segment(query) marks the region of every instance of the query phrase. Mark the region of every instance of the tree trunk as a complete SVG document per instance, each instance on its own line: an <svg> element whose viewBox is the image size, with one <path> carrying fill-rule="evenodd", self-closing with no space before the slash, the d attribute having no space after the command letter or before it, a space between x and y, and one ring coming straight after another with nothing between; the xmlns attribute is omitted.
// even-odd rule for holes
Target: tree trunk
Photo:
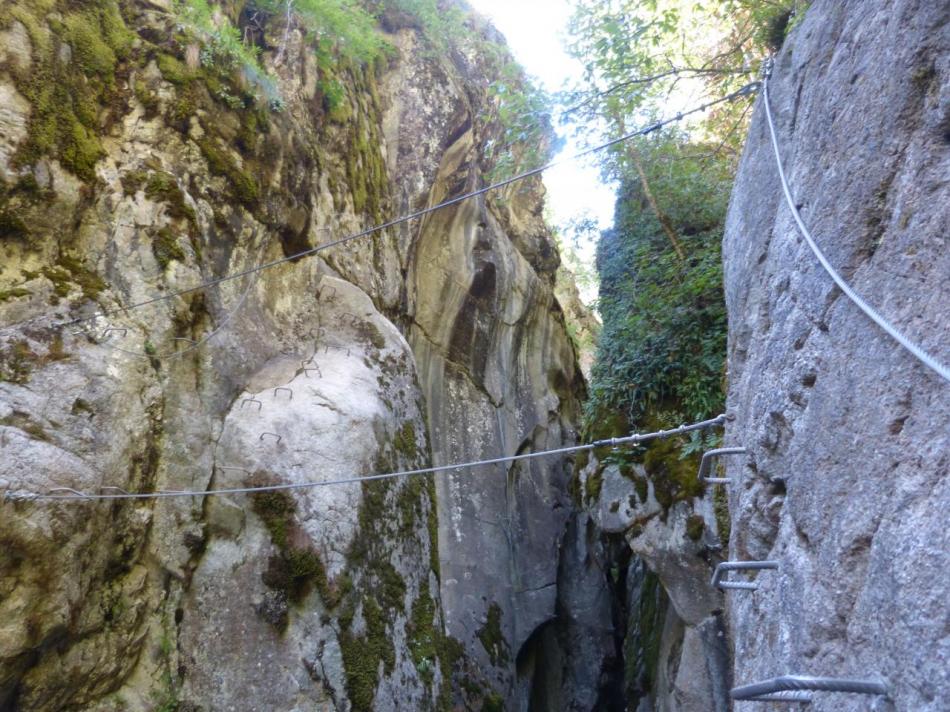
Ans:
<svg viewBox="0 0 950 712"><path fill-rule="evenodd" d="M647 201L657 218L664 232L670 241L677 256L680 260L685 259L685 254L682 248L681 243L670 219L660 208L650 187L639 152L631 141L626 141L625 149L639 176L645 197ZM622 134L626 133L625 123L621 117L614 117Z"/></svg>

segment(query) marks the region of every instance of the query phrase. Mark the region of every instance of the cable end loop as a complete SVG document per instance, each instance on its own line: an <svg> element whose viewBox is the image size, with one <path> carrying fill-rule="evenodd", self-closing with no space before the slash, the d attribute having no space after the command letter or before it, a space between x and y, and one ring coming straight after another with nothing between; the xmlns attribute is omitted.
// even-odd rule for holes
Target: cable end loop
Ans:
<svg viewBox="0 0 950 712"><path fill-rule="evenodd" d="M761 74L763 81L767 81L771 78L774 65L774 57L770 55L763 61Z"/></svg>

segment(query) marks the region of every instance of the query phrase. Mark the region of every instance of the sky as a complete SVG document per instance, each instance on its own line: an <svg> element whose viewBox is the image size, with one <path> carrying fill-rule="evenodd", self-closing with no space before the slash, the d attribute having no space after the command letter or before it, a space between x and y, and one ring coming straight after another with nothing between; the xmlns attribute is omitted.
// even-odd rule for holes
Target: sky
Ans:
<svg viewBox="0 0 950 712"><path fill-rule="evenodd" d="M504 34L517 61L548 91L563 89L566 82L580 80L583 71L580 63L568 55L563 45L571 12L570 0L468 0L475 10L492 21L493 25ZM548 194L548 204L551 217L557 226L563 226L573 217L589 213L603 230L612 224L615 190L602 182L597 168L591 162L574 161L545 172L543 178ZM562 158L583 150L569 139L556 158ZM585 262L593 259L594 244L580 244L579 255Z"/></svg>

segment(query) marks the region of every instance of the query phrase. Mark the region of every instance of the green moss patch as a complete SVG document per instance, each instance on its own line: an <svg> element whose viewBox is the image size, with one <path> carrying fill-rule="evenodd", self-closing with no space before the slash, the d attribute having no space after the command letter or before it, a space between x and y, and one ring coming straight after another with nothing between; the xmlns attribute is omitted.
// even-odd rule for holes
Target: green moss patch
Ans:
<svg viewBox="0 0 950 712"><path fill-rule="evenodd" d="M606 468L606 463L601 462L595 471L588 476L585 482L585 501L590 504L598 501L603 487L604 477L604 471Z"/></svg>
<svg viewBox="0 0 950 712"><path fill-rule="evenodd" d="M187 86L192 81L198 78L198 73L190 68L173 55L166 53L161 53L157 56L156 63L164 79L179 87Z"/></svg>
<svg viewBox="0 0 950 712"><path fill-rule="evenodd" d="M8 300L31 295L30 290L20 287L17 287L5 290L0 290L0 303Z"/></svg>
<svg viewBox="0 0 950 712"><path fill-rule="evenodd" d="M184 251L180 245L177 237L174 231L168 227L164 227L156 231L153 238L152 246L152 250L155 257L160 266L165 269L171 261L175 260L180 261L184 261L186 256Z"/></svg>
<svg viewBox="0 0 950 712"><path fill-rule="evenodd" d="M4 203L0 203L0 240L26 240L29 236L30 232L26 224L16 213L15 208Z"/></svg>
<svg viewBox="0 0 950 712"><path fill-rule="evenodd" d="M425 589L413 603L408 630L409 638L409 649L416 667L422 678L427 684L431 683L434 671L434 666L438 653L438 642L435 602Z"/></svg>
<svg viewBox="0 0 950 712"><path fill-rule="evenodd" d="M262 575L262 580L269 588L283 593L290 604L299 604L316 588L327 606L333 609L340 601L340 586L329 580L324 563L316 550L303 533L296 521L296 502L288 492L278 490L253 494L251 498L253 511L262 521L278 551L269 558L267 568ZM266 481L259 475L251 481L258 487Z"/></svg>
<svg viewBox="0 0 950 712"><path fill-rule="evenodd" d="M10 187L0 178L0 241L13 240L32 246L31 233L29 225L31 210L43 207L54 194L50 191L41 189L32 174L27 174Z"/></svg>
<svg viewBox="0 0 950 712"><path fill-rule="evenodd" d="M122 110L118 76L120 66L130 55L134 35L127 29L115 0L97 0L81 4L58 2L55 8L63 13L61 21L48 21L41 8L27 3L19 6L13 15L27 27L33 47L33 66L30 71L14 72L13 77L18 89L29 101L32 108L27 137L14 156L17 165L31 164L43 156L55 157L68 170L87 183L95 178L95 165L104 153L99 137Z"/></svg>
<svg viewBox="0 0 950 712"><path fill-rule="evenodd" d="M53 289L54 302L66 297L76 288L80 290L84 298L95 301L108 285L94 272L86 268L81 259L66 255L62 255L56 264L43 269L41 274L51 281Z"/></svg>
<svg viewBox="0 0 950 712"><path fill-rule="evenodd" d="M0 351L0 381L5 381L23 385L29 382L32 373L36 368L40 368L56 361L65 359L68 355L64 350L62 336L57 333L52 336L46 348L46 354L36 352L26 340L20 340Z"/></svg>
<svg viewBox="0 0 950 712"><path fill-rule="evenodd" d="M193 225L196 225L196 218L194 210L186 203L184 194L174 176L164 171L156 171L150 175L145 186L145 196L151 200L166 203L169 216L176 219L186 220Z"/></svg>
<svg viewBox="0 0 950 712"><path fill-rule="evenodd" d="M676 502L702 495L704 487L697 477L698 467L698 458L694 456L682 457L680 444L675 438L653 440L649 443L643 456L643 463L654 486L654 495L662 507L667 510Z"/></svg>
<svg viewBox="0 0 950 712"><path fill-rule="evenodd" d="M385 480L364 482L358 516L359 532L347 550L347 570L355 583L343 595L340 619L341 630L340 639L349 698L356 710L372 710L381 673L389 674L394 667L393 627L407 611L407 599L414 593L393 564L394 547L417 552L429 542L430 562L436 572L438 564L434 487L431 478L415 477L399 482ZM406 631L411 655L423 682L432 683L437 667L447 672L457 658L452 641L443 634L434 601L429 595L427 577L423 577L418 594L412 601ZM413 466L419 461L419 445L413 423L405 423L377 459L374 470L387 471L402 465ZM451 699L451 682L446 673L439 696L449 710ZM366 624L365 630L357 632L354 621L360 609ZM359 596L357 590L373 593Z"/></svg>
<svg viewBox="0 0 950 712"><path fill-rule="evenodd" d="M134 196L144 185L148 177L147 171L141 170L130 170L122 174L120 181L123 187L123 192L125 196Z"/></svg>
<svg viewBox="0 0 950 712"><path fill-rule="evenodd" d="M628 686L634 694L640 696L652 690L657 679L663 629L668 605L668 599L657 576L652 571L645 572L638 605L631 610L628 621L628 634L624 643L625 673L624 677Z"/></svg>
<svg viewBox="0 0 950 712"><path fill-rule="evenodd" d="M717 487L713 494L713 501L714 513L720 542L724 548L728 550L729 543L731 532L731 519L730 515L727 490L723 487Z"/></svg>
<svg viewBox="0 0 950 712"><path fill-rule="evenodd" d="M387 674L391 673L395 664L395 651L391 636L387 634L384 612L371 596L367 596L362 599L362 610L366 631L364 635L357 635L352 632L351 624L345 626L340 635L340 642L346 677L346 686L349 700L355 712L369 712L374 709L373 703L379 683L380 673Z"/></svg>
<svg viewBox="0 0 950 712"><path fill-rule="evenodd" d="M687 517L685 533L688 538L693 541L696 542L700 541L705 530L705 522L703 516L696 514L694 514Z"/></svg>
<svg viewBox="0 0 950 712"><path fill-rule="evenodd" d="M510 660L510 647L503 634L501 625L502 617L502 611L499 605L494 602L488 607L486 622L477 632L477 636L493 665L498 667L507 665Z"/></svg>
<svg viewBox="0 0 950 712"><path fill-rule="evenodd" d="M207 137L198 140L198 145L207 162L212 174L223 177L227 180L236 199L249 209L254 211L258 206L260 195L259 188L254 178L239 166L234 158L225 150L219 147L214 139Z"/></svg>
<svg viewBox="0 0 950 712"><path fill-rule="evenodd" d="M397 432L394 439L394 446L399 453L408 459L414 459L418 453L418 445L414 426L411 422L407 422Z"/></svg>

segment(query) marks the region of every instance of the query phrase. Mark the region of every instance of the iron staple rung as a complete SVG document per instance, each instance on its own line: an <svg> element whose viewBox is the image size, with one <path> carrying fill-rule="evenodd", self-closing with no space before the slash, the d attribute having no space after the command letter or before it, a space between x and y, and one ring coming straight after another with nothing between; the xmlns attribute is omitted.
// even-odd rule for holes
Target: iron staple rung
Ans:
<svg viewBox="0 0 950 712"><path fill-rule="evenodd" d="M712 459L717 456L730 455L746 454L748 450L744 447L727 447L709 450L704 453L701 460L698 476L698 480L711 484L728 484L732 481L728 478L712 478L708 477Z"/></svg>
<svg viewBox="0 0 950 712"><path fill-rule="evenodd" d="M742 570L777 570L779 567L779 561L775 560L767 560L763 561L737 561L723 562L716 566L711 582L711 586L723 589L754 590L758 589L758 584L750 582L730 581L722 581L722 577L729 571Z"/></svg>
<svg viewBox="0 0 950 712"><path fill-rule="evenodd" d="M750 582L728 581L719 581L717 586L721 589L753 590L757 590L757 584Z"/></svg>
<svg viewBox="0 0 950 712"><path fill-rule="evenodd" d="M774 693L760 695L752 698L752 701L761 701L802 703L809 704L812 702L813 696L811 692L807 691L782 691Z"/></svg>
<svg viewBox="0 0 950 712"><path fill-rule="evenodd" d="M809 691L817 691L886 696L889 694L888 686L885 682L874 680L847 678L816 677L796 675L789 675L774 678L761 682L738 687L731 690L731 697L736 700L760 700L805 701L801 699L795 699L793 695L806 695L810 698ZM782 699L777 695L785 695Z"/></svg>

